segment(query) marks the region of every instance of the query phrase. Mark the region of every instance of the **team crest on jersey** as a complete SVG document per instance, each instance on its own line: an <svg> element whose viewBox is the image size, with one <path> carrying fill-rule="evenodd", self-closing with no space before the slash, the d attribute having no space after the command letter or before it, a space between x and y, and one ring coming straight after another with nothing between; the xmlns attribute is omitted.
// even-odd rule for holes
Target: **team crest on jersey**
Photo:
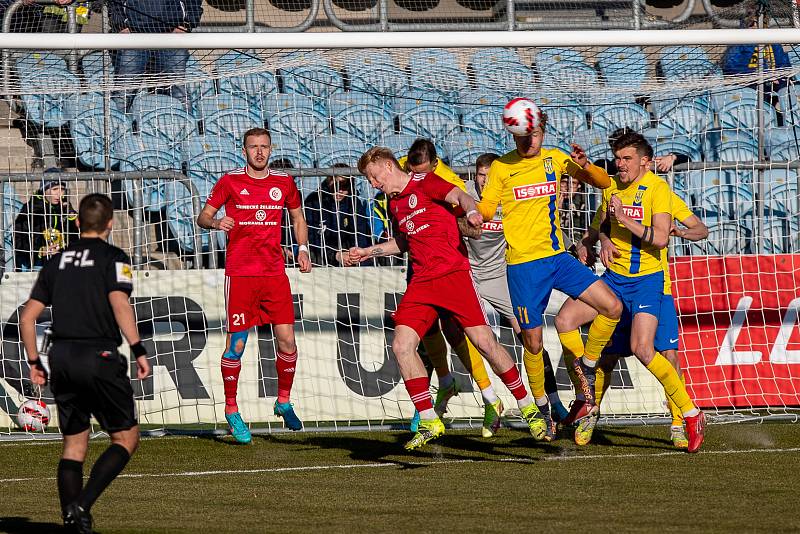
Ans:
<svg viewBox="0 0 800 534"><path fill-rule="evenodd" d="M409 208L414 209L417 205L418 200L416 195L412 193L409 197L408 203L409 207Z"/></svg>
<svg viewBox="0 0 800 534"><path fill-rule="evenodd" d="M548 157L543 159L543 163L545 171L545 172L549 174L554 172L552 158Z"/></svg>
<svg viewBox="0 0 800 534"><path fill-rule="evenodd" d="M646 190L645 189L644 189L637 190L634 200L634 203L639 204L643 203L642 202L643 196Z"/></svg>
<svg viewBox="0 0 800 534"><path fill-rule="evenodd" d="M258 210L255 216L257 221L264 221L266 218L266 212L263 210Z"/></svg>
<svg viewBox="0 0 800 534"><path fill-rule="evenodd" d="M409 220L406 224L406 228L408 232L413 232L415 227L413 221Z"/></svg>
<svg viewBox="0 0 800 534"><path fill-rule="evenodd" d="M269 194L270 198L274 201L279 201L282 197L282 193L279 187L274 187L270 189Z"/></svg>
<svg viewBox="0 0 800 534"><path fill-rule="evenodd" d="M133 274L130 265L122 262L115 262L116 279L118 283L131 284L133 283Z"/></svg>

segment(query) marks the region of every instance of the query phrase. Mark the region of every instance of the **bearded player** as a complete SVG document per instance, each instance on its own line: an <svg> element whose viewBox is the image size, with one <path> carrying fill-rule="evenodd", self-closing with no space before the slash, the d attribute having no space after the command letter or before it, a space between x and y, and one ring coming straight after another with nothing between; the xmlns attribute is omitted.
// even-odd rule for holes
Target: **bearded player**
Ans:
<svg viewBox="0 0 800 534"><path fill-rule="evenodd" d="M293 178L285 173L270 169L268 165L271 149L271 134L263 128L253 128L244 133L243 151L247 161L247 167L226 173L215 185L196 223L203 229L221 230L227 233L225 294L227 325L226 348L221 360L225 399L225 417L237 442L250 443L251 434L240 413L236 398L242 357L247 341L249 328L271 323L277 341L276 362L278 381L278 395L274 407L274 414L282 418L290 430L300 430L302 425L290 402L290 394L295 372L297 353L294 330L294 310L292 296L281 249L281 233L283 210L288 210L299 249L297 259L301 273L311 272L311 263L308 251L308 229L303 214L300 195ZM220 218L214 217L223 205L226 213Z"/></svg>

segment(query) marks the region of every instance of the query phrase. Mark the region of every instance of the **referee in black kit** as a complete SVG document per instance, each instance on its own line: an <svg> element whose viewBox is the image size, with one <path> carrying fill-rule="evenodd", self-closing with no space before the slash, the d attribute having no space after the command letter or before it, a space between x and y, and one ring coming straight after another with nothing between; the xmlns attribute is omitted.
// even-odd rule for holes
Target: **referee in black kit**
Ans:
<svg viewBox="0 0 800 534"><path fill-rule="evenodd" d="M150 366L137 330L133 309L129 302L133 281L129 257L120 249L106 242L112 227L113 208L111 199L102 194L89 194L80 201L78 219L80 238L47 262L40 273L20 317L20 332L28 357L31 382L43 386L49 377L40 360L36 344L35 322L46 306L52 305L52 346L48 353L51 387L58 409L59 423L64 442L62 457L58 465L57 482L65 526L81 533L92 532L91 507L100 495L125 467L140 442L131 384L128 375L128 360L116 350L121 343L120 329L130 345L131 353L136 356L137 377L141 380L150 374ZM83 464L88 446L91 414L95 416L101 427L110 434L112 443L96 461L84 488L83 483Z"/></svg>

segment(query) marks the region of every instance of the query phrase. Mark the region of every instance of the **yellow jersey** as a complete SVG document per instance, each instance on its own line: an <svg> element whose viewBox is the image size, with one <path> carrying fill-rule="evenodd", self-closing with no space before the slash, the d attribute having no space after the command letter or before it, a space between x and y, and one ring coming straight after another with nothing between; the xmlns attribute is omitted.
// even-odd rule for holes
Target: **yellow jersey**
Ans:
<svg viewBox="0 0 800 534"><path fill-rule="evenodd" d="M455 172L441 161L438 157L433 172L441 178L457 187L463 191L467 192L465 183ZM397 160L401 168L405 170L405 166L407 161L407 156L403 156Z"/></svg>
<svg viewBox="0 0 800 534"><path fill-rule="evenodd" d="M497 205L501 204L503 229L508 246L506 252L506 262L512 265L553 256L565 251L558 209L560 178L567 170L568 163L575 165L567 154L557 149L542 148L539 155L528 158L521 157L516 150L509 152L492 163L478 208L482 215L495 213Z"/></svg>
<svg viewBox="0 0 800 534"><path fill-rule="evenodd" d="M672 192L666 182L648 170L644 175L631 184L622 184L617 176L613 177L611 187L603 191L602 204L599 210L607 214L610 200L613 195L617 195L622 202L623 208L629 216L646 227L652 226L652 215L659 213L672 213ZM618 274L630 277L644 276L663 270L662 253L666 250L657 248L651 244L642 242L640 238L635 236L612 216L610 223L610 237L620 256L615 258L609 269Z"/></svg>
<svg viewBox="0 0 800 534"><path fill-rule="evenodd" d="M671 210L672 218L680 222L684 221L695 214L689 209L687 205L678 195L671 191L672 208ZM671 295L671 280L669 270L667 248L661 250L661 259L664 276L664 295Z"/></svg>

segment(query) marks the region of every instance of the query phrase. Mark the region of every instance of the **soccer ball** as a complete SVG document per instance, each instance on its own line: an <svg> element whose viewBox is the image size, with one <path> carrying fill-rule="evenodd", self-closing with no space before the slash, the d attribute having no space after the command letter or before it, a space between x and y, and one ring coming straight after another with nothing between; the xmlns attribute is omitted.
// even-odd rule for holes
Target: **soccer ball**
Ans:
<svg viewBox="0 0 800 534"><path fill-rule="evenodd" d="M27 432L42 432L50 421L50 412L46 404L39 400L26 400L20 407L17 416L17 422L20 428Z"/></svg>
<svg viewBox="0 0 800 534"><path fill-rule="evenodd" d="M514 98L505 105L503 112L503 123L507 131L517 136L523 136L530 135L536 127L540 126L541 118L541 112L534 102L525 98Z"/></svg>

